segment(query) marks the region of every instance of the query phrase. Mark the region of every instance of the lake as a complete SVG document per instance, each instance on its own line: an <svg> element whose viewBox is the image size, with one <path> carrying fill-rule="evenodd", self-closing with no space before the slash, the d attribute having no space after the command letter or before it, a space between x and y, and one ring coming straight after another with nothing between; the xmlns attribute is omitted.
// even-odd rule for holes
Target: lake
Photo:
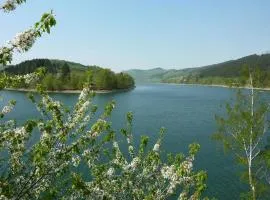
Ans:
<svg viewBox="0 0 270 200"><path fill-rule="evenodd" d="M139 85L133 90L126 92L118 93L98 94L94 100L101 110L106 103L111 100L116 100L116 107L113 113L112 118L113 127L117 130L125 126L125 114L129 111L134 112L134 126L133 133L136 139L143 135L148 135L152 139L157 138L160 127L166 127L166 132L165 139L162 148L166 153L187 152L189 143L197 142L201 145L201 149L197 157L195 164L196 168L206 170L208 175L208 179L207 183L208 187L206 195L220 199L239 199L239 194L246 188L240 182L237 172L237 168L231 156L224 154L221 144L211 140L211 135L216 131L216 123L214 117L215 114L220 114L224 113L224 109L219 106L233 98L236 90L227 88L196 86L170 85L162 84L153 84L149 85ZM16 99L17 103L15 112L10 113L9 118L15 118L20 122L38 115L36 109L23 92L2 91L3 102L1 104L10 99ZM63 101L68 105L73 105L79 95L73 94L53 94L52 96ZM263 92L268 97L268 92Z"/></svg>

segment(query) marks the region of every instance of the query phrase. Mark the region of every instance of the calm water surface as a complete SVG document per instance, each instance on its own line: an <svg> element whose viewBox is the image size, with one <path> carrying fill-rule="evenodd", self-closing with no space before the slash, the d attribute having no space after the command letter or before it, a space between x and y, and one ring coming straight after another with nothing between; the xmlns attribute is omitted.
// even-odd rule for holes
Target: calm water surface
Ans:
<svg viewBox="0 0 270 200"><path fill-rule="evenodd" d="M143 135L147 135L155 139L161 126L167 129L163 149L167 152L187 152L189 143L197 142L202 146L195 163L196 168L206 170L208 174L208 187L206 195L220 199L239 199L239 194L244 188L240 185L236 167L233 160L230 155L224 155L221 145L211 140L210 136L216 131L216 124L213 115L225 113L223 109L220 105L230 100L234 95L234 89L211 87L156 84L154 85L140 85L131 91L122 93L100 94L96 96L94 102L98 105L101 110L106 103L112 99L116 101L117 105L112 117L113 127L117 130L125 126L125 114L129 111L133 111L134 115L134 134L136 139ZM29 118L33 118L39 114L33 105L27 98L24 92L13 92L5 91L1 93L5 100L1 104L10 99L16 99L18 102L15 111L8 117L15 118L20 122ZM54 97L63 101L68 105L73 105L79 95L73 94L53 94ZM270 97L266 91L265 96Z"/></svg>

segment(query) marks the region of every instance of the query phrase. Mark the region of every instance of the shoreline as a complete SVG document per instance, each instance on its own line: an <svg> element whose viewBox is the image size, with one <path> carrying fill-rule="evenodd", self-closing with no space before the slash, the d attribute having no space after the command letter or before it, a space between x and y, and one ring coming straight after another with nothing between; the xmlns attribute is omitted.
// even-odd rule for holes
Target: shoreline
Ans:
<svg viewBox="0 0 270 200"><path fill-rule="evenodd" d="M123 89L104 90L94 90L92 91L96 93L97 94L105 94L117 92L126 92L135 88L134 86L133 88ZM56 90L52 91L50 90L45 92L51 93L55 93L70 94L80 94L82 90ZM34 89L18 88L5 88L2 90L10 91L27 92L38 92Z"/></svg>
<svg viewBox="0 0 270 200"><path fill-rule="evenodd" d="M213 85L207 84L200 84L192 83L194 84L190 83L160 83L163 84L179 85L194 86L198 86L213 87L218 87L232 89L250 89L249 87L245 86L231 86L225 85L211 84ZM257 90L270 91L270 88L256 88L258 87L252 89Z"/></svg>
<svg viewBox="0 0 270 200"><path fill-rule="evenodd" d="M235 86L221 85L215 84L209 85L211 84L206 84L188 83L165 83L159 82L161 83L149 83L152 84L162 84L175 85L190 86L194 86L213 87L217 87L231 89L250 89L249 87L245 86L238 86L240 87ZM134 89L137 86L134 86L134 87L126 89L122 89L104 90L92 90L97 94L105 94L117 92L126 92ZM81 92L81 90L56 90L52 91L47 91L45 92L52 93L73 94L80 94ZM2 90L10 91L27 92L38 92L34 89L18 88L6 88ZM270 88L256 88L258 87L252 89L255 89L253 90L270 91Z"/></svg>

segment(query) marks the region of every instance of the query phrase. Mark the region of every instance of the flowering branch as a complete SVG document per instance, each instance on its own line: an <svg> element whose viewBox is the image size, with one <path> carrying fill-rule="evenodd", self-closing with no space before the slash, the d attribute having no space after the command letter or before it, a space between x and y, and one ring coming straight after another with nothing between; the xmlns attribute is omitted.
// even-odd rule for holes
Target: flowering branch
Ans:
<svg viewBox="0 0 270 200"><path fill-rule="evenodd" d="M43 33L48 32L46 33L50 33L51 27L55 26L56 24L56 20L55 20L53 12L51 11L50 13L46 13L42 16L41 20L34 25L34 27L32 27L25 31L21 33L17 34L13 40L9 41L7 45L0 48L0 64L6 65L7 63L11 63L13 54L15 50L21 53L24 52L28 51L33 45L38 37L41 37Z"/></svg>
<svg viewBox="0 0 270 200"><path fill-rule="evenodd" d="M26 2L26 0L7 0L0 8L1 9L5 11L3 12L9 12L15 10L17 6L21 4Z"/></svg>

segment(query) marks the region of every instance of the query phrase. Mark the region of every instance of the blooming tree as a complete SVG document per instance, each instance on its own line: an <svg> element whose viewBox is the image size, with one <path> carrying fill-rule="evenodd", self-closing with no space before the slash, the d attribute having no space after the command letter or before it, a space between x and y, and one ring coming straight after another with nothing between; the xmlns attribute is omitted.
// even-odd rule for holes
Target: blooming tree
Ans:
<svg viewBox="0 0 270 200"><path fill-rule="evenodd" d="M105 108L103 114L96 116L97 107L91 102L94 94L88 87L83 89L73 109L68 109L60 102L51 98L38 81L44 76L45 70L41 68L37 72L21 76L0 76L0 88L3 89L10 86L15 86L20 83L29 84L36 84L37 95L29 93L29 97L41 115L34 119L29 119L19 125L15 119L6 121L6 116L15 109L16 101L12 100L2 108L1 115L0 134L0 199L139 199L166 199L174 194L180 199L200 199L201 195L205 188L206 173L202 171L196 171L192 168L195 156L199 149L199 144L190 144L188 156L182 154L171 155L166 159L162 159L160 148L162 144L164 130L161 129L160 136L152 148L148 147L148 137L142 137L139 146L134 145L132 130L132 113L127 113L127 127L122 129L120 135L113 130L109 119L116 103L110 102ZM12 62L12 56L15 51L24 52L30 49L37 38L46 32L50 34L50 30L56 23L52 12L44 14L39 22L25 32L18 34L15 38L0 49L0 63L5 64ZM18 5L25 2L25 0L9 0L0 8L7 12L14 10ZM119 135L126 139L126 145L119 144ZM126 151L120 146L128 146Z"/></svg>

